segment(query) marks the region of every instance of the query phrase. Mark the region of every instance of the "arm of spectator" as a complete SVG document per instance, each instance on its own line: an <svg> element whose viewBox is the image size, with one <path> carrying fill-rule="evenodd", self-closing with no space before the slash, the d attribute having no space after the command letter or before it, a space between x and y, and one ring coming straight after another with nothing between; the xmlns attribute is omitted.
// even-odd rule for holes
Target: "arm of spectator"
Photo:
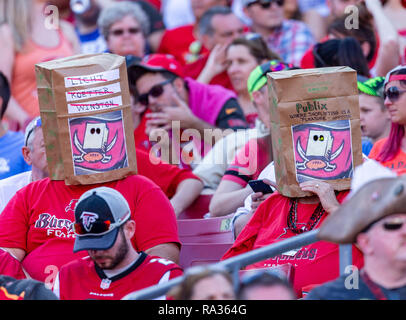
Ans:
<svg viewBox="0 0 406 320"><path fill-rule="evenodd" d="M74 54L77 54L81 53L80 43L76 33L73 26L68 22L63 20L60 21L60 26L62 31L64 35L68 40L73 48Z"/></svg>
<svg viewBox="0 0 406 320"><path fill-rule="evenodd" d="M197 81L208 84L215 76L225 71L227 67L226 54L227 44L217 44L210 53L207 61L203 69L199 75Z"/></svg>
<svg viewBox="0 0 406 320"><path fill-rule="evenodd" d="M400 52L399 37L396 29L384 13L382 4L380 0L365 0L366 7L373 17L375 27L378 33L380 44L376 64L376 74L373 76L385 76L393 68L399 64Z"/></svg>
<svg viewBox="0 0 406 320"><path fill-rule="evenodd" d="M177 217L187 208L189 207L200 194L203 189L203 184L200 180L196 179L186 179L181 182L178 186L175 195L169 200L174 208L175 213Z"/></svg>
<svg viewBox="0 0 406 320"><path fill-rule="evenodd" d="M315 9L311 9L301 14L303 15L302 21L306 23L314 37L316 42L320 42L327 34L327 27L326 18L325 18Z"/></svg>
<svg viewBox="0 0 406 320"><path fill-rule="evenodd" d="M163 30L159 30L155 31L148 35L147 40L150 46L151 51L153 52L157 52L159 48L165 29L161 29Z"/></svg>
<svg viewBox="0 0 406 320"><path fill-rule="evenodd" d="M331 214L341 206L336 197L334 190L332 186L326 182L310 180L300 183L301 190L311 192L318 196L323 207L325 211Z"/></svg>
<svg viewBox="0 0 406 320"><path fill-rule="evenodd" d="M150 248L144 251L148 254L164 258L172 261L177 264L179 264L179 258L180 250L178 246L174 243L163 243Z"/></svg>
<svg viewBox="0 0 406 320"><path fill-rule="evenodd" d="M273 193L264 194L261 192L256 192L251 195L252 202L251 205L251 212L255 212L255 211L263 201L264 201ZM269 185L275 189L277 188L276 184L271 181L268 179L263 179L263 183L264 182Z"/></svg>
<svg viewBox="0 0 406 320"><path fill-rule="evenodd" d="M4 73L9 82L11 87L14 60L15 52L12 34L12 32L9 26L5 24L0 26L0 46L2 50L0 62L0 71ZM29 118L28 114L18 103L13 96L11 96L8 107L6 110L5 115L8 119L16 121L23 127L25 123Z"/></svg>
<svg viewBox="0 0 406 320"><path fill-rule="evenodd" d="M21 262L24 258L26 254L26 253L23 249L17 248L7 248L1 247L0 249L4 249L3 250L8 252L9 253L19 261Z"/></svg>
<svg viewBox="0 0 406 320"><path fill-rule="evenodd" d="M215 217L222 216L230 214L234 212L240 207L244 204L244 200L248 195L252 193L252 188L248 185L244 188L239 184L235 182L227 180L222 180L219 185L211 200L209 207L210 215Z"/></svg>

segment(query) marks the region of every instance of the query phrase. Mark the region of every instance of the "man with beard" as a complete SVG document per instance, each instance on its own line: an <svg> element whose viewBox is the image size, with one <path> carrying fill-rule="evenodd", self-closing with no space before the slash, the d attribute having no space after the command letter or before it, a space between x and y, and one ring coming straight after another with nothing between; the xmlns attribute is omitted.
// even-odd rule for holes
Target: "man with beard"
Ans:
<svg viewBox="0 0 406 320"><path fill-rule="evenodd" d="M165 282L182 274L182 269L171 261L155 256L148 255L144 252L136 252L131 243L131 239L134 235L136 222L130 219L131 213L128 203L118 191L105 187L100 187L85 192L80 198L75 209L75 217L74 230L76 237L73 252L87 250L90 256L70 262L61 268L54 284L53 291L61 300L83 300L88 299L109 300L118 300L130 293L153 285Z"/></svg>

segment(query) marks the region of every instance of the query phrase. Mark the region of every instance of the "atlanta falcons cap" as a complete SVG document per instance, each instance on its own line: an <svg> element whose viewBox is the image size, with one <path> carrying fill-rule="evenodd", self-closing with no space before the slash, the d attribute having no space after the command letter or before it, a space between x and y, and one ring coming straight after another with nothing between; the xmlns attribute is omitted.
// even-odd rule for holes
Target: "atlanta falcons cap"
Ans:
<svg viewBox="0 0 406 320"><path fill-rule="evenodd" d="M128 203L121 193L114 189L106 187L101 187L89 190L81 196L75 208L75 214L74 231L76 235L73 252L84 250L106 250L112 247L116 240L120 226L130 219L131 213Z"/></svg>

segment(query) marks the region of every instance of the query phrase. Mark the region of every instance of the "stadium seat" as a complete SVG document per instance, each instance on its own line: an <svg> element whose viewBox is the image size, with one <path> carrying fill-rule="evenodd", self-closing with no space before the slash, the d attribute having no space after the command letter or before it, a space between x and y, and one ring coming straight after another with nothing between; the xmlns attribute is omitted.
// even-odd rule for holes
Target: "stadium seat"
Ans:
<svg viewBox="0 0 406 320"><path fill-rule="evenodd" d="M191 243L230 243L230 244L234 242L233 235L231 229L231 221L233 214L227 216L203 219L177 219L179 237L182 244Z"/></svg>
<svg viewBox="0 0 406 320"><path fill-rule="evenodd" d="M203 218L204 215L209 212L209 206L211 199L213 195L211 194L201 194L186 210L179 214L178 219L199 219Z"/></svg>
<svg viewBox="0 0 406 320"><path fill-rule="evenodd" d="M204 265L219 262L221 258L227 250L231 247L232 243L215 243L211 244L195 243L189 243L187 244L183 244L180 253L180 259L179 265L184 269L194 266L199 265Z"/></svg>

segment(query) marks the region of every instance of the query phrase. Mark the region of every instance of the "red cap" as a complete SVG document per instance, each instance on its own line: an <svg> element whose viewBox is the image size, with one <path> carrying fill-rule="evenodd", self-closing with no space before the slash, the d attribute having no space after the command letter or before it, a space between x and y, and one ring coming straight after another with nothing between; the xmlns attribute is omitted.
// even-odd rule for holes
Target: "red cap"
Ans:
<svg viewBox="0 0 406 320"><path fill-rule="evenodd" d="M173 73L182 78L183 78L183 69L180 63L176 60L174 56L167 54L152 54L146 56L139 65L145 69L152 71L168 71Z"/></svg>

